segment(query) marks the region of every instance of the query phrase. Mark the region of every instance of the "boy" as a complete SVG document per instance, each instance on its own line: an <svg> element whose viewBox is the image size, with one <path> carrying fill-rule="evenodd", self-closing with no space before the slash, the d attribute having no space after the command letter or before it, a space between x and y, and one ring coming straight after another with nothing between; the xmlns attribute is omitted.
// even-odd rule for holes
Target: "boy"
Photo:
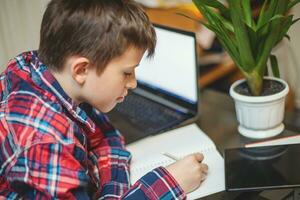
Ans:
<svg viewBox="0 0 300 200"><path fill-rule="evenodd" d="M122 136L112 127L103 113L110 111L116 104L122 102L127 94L128 90L136 87L135 70L145 52L150 56L154 53L155 45L155 32L143 10L135 2L128 0L52 0L48 5L43 17L41 28L41 39L38 52L25 52L9 62L8 67L1 75L0 94L1 101L0 114L0 197L12 199L24 198L29 199L159 199L185 199L186 193L198 187L204 178L207 171L207 165L201 163L203 156L199 154L191 155L165 168L159 167L148 173L131 187L129 183L129 168L130 154L125 148Z"/></svg>

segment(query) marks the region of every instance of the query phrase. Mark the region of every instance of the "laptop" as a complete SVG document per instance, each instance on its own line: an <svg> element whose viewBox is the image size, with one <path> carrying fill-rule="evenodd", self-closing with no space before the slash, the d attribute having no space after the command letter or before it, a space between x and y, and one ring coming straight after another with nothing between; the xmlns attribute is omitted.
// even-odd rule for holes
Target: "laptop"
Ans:
<svg viewBox="0 0 300 200"><path fill-rule="evenodd" d="M108 115L112 123L125 137L126 143L130 143L134 141L150 135L158 134L166 131L195 121L198 115L198 75L197 62L196 41L195 34L191 32L176 29L159 25L154 25L157 36L157 44L154 57L150 58L143 57L138 68L136 70L137 88L131 91L122 103L117 105Z"/></svg>

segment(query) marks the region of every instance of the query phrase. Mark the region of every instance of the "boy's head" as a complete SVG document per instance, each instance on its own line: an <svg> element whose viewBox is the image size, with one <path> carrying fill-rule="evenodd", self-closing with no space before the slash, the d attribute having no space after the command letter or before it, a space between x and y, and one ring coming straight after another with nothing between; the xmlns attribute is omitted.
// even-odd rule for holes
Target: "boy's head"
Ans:
<svg viewBox="0 0 300 200"><path fill-rule="evenodd" d="M149 56L153 55L156 42L156 37L154 29L144 11L136 3L131 0L51 0L44 14L41 27L40 44L38 52L40 60L50 69L55 77L68 95L77 103L86 102L103 112L108 112L118 103L123 101L129 90L136 87L135 70L139 63L145 51L147 51Z"/></svg>
<svg viewBox="0 0 300 200"><path fill-rule="evenodd" d="M156 40L155 32L147 16L141 8L133 0L52 0L48 5L43 17L41 28L40 36L39 57L47 67L54 71L58 72L62 70L67 59L72 56L82 56L88 58L92 65L97 67L98 71L102 71L104 68L112 59L122 55L129 47L134 47L148 52L148 56L151 56L154 52Z"/></svg>

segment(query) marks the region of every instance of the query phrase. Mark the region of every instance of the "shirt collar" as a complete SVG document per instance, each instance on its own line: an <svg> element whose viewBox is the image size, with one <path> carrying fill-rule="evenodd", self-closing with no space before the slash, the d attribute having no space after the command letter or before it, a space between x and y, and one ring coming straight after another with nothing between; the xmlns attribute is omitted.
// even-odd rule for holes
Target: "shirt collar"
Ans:
<svg viewBox="0 0 300 200"><path fill-rule="evenodd" d="M57 97L57 98L70 114L78 120L85 125L93 132L95 132L95 124L88 116L85 111L80 108L65 92L58 82L55 78L43 63L39 60L37 51L29 51L31 52L26 52L22 55L22 59L30 65L29 68L31 69L32 81L40 87L48 91L49 91Z"/></svg>

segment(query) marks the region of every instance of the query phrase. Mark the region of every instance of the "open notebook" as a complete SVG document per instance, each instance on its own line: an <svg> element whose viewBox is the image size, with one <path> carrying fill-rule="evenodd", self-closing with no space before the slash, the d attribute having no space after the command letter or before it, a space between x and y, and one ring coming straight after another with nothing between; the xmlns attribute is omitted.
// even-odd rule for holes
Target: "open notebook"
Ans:
<svg viewBox="0 0 300 200"><path fill-rule="evenodd" d="M202 152L204 155L204 161L209 167L209 171L206 180L202 183L198 189L188 194L188 199L194 199L209 195L210 194L225 190L224 171L224 161L210 138L204 133L201 130L196 124L192 124L155 136L151 136L130 144L126 148L132 153L131 170L131 184L135 183L141 177L151 170L159 166L166 166L174 162L173 160L163 155L163 153L168 153L180 158L184 157L186 155L196 152Z"/></svg>

